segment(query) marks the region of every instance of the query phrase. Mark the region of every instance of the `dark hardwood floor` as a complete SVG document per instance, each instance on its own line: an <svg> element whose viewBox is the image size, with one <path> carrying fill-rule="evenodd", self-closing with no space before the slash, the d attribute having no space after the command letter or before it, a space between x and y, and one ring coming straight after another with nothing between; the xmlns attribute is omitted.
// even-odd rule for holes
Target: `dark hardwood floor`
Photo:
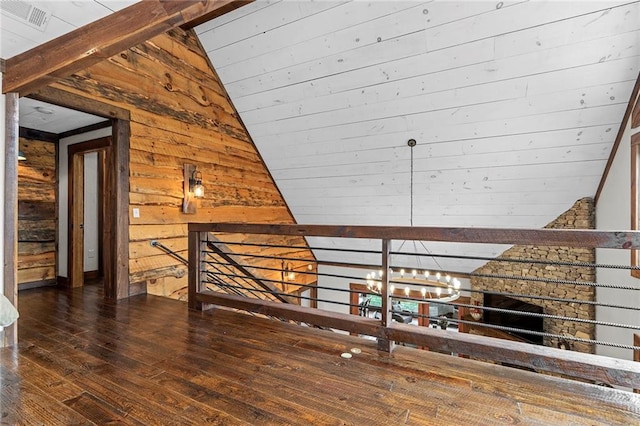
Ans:
<svg viewBox="0 0 640 426"><path fill-rule="evenodd" d="M454 425L549 424L553 425L640 424L640 395L435 353L399 347L392 357L377 353L374 342L339 334L271 321L229 311L189 312L185 303L152 296L137 296L116 305L103 303L98 285L71 291L48 288L29 290L19 294L19 347L0 349L1 381L1 424L48 425L104 424L161 425L245 424L256 425L286 424L339 425ZM345 360L339 355L356 347L363 352Z"/></svg>

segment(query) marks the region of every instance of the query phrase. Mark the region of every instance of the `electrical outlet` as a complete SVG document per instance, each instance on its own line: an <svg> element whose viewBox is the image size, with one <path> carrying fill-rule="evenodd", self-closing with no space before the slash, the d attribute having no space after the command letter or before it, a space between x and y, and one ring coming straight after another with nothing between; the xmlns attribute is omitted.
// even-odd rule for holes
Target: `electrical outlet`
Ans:
<svg viewBox="0 0 640 426"><path fill-rule="evenodd" d="M133 208L132 215L133 213L133 218L140 218L140 212L139 208Z"/></svg>

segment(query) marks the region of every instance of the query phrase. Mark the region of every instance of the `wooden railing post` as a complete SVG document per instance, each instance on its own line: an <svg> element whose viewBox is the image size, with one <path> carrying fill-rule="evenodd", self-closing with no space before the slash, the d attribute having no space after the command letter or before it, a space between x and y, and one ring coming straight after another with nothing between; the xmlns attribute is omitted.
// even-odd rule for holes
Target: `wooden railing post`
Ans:
<svg viewBox="0 0 640 426"><path fill-rule="evenodd" d="M204 310L205 308L202 302L198 302L196 294L205 289L205 285L202 281L202 275L201 271L202 265L202 256L203 250L202 235L207 233L203 232L193 231L189 230L188 235L188 304L190 309L199 310Z"/></svg>
<svg viewBox="0 0 640 426"><path fill-rule="evenodd" d="M383 273L381 279L381 320L384 328L390 327L392 319L392 314L391 312L392 304L390 287L389 282L390 275L389 271L390 257L390 240L386 239L382 239L382 269ZM386 338L378 337L378 350L391 353L393 350L394 342Z"/></svg>

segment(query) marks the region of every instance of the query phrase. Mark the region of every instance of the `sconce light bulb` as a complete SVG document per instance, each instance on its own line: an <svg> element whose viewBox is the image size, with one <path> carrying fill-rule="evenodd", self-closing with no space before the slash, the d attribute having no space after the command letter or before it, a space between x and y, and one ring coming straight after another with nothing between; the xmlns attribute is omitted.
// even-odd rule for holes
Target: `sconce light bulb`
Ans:
<svg viewBox="0 0 640 426"><path fill-rule="evenodd" d="M410 292L410 288L409 287L405 287L405 295L408 296L409 296Z"/></svg>
<svg viewBox="0 0 640 426"><path fill-rule="evenodd" d="M204 195L204 188L201 184L198 184L194 185L194 192L193 190L194 197L198 198L202 198Z"/></svg>
<svg viewBox="0 0 640 426"><path fill-rule="evenodd" d="M426 296L426 289L427 288L423 287L421 289L421 294L423 298Z"/></svg>

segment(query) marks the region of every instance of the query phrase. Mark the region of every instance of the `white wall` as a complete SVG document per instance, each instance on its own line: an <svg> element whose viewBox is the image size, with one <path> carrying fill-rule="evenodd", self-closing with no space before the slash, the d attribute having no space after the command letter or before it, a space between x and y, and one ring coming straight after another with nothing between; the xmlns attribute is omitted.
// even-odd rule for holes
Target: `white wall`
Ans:
<svg viewBox="0 0 640 426"><path fill-rule="evenodd" d="M74 144L98 138L110 136L112 132L111 127L106 128L66 138L60 140L59 150L58 173L59 171L58 188L59 192L58 199L58 215L59 219L58 236L58 276L68 277L67 264L68 242L68 146ZM97 245L94 248L97 258ZM92 243L97 243L97 237ZM93 214L97 219L97 212ZM85 219L85 228L88 222ZM85 266L85 270L90 270ZM89 168L88 165L85 170Z"/></svg>
<svg viewBox="0 0 640 426"><path fill-rule="evenodd" d="M99 219L98 204L98 152L84 154L84 240L84 271L97 271L99 266L98 251L99 246L98 223Z"/></svg>
<svg viewBox="0 0 640 426"><path fill-rule="evenodd" d="M631 226L631 190L630 186L631 168L631 156L630 139L632 134L640 132L640 127L632 131L628 122L626 129L608 175L596 207L596 228L603 230L628 230ZM614 303L640 307L640 292L597 288L597 301L601 303ZM598 268L596 272L597 282L631 286L640 288L640 279L631 277L629 270L621 270ZM636 325L640 323L637 311L597 307L596 312L596 320ZM632 344L633 330L596 326L596 339L628 345ZM623 250L597 249L596 254L596 259L598 263L630 265L630 251ZM632 359L632 350L602 346L598 346L596 350L598 354L625 359Z"/></svg>
<svg viewBox="0 0 640 426"><path fill-rule="evenodd" d="M340 289L344 289L348 290L350 282L360 282L355 279L350 280L345 278L328 277L320 274L328 274L348 276L361 276L365 270L352 268L334 267L332 266L318 265L318 286ZM339 292L328 289L318 289L318 298L322 300L335 301L345 303L349 303L349 294L346 292ZM327 302L319 301L318 308L323 310L348 314L350 313L349 306L335 304ZM365 280L360 280L363 284Z"/></svg>

